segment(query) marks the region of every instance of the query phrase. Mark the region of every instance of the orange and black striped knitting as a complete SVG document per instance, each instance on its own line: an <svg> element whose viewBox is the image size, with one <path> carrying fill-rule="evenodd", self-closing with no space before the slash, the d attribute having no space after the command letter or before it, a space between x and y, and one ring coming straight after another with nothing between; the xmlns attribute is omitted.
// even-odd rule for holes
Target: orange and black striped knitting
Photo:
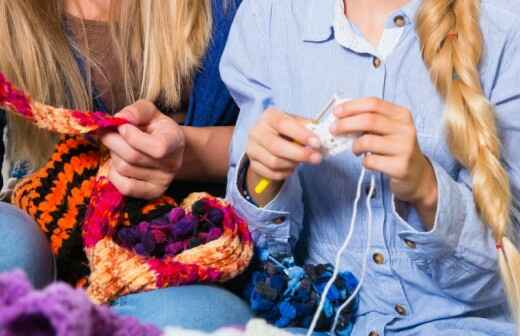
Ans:
<svg viewBox="0 0 520 336"><path fill-rule="evenodd" d="M73 284L87 287L87 292L93 301L100 303L110 302L119 296L140 291L196 282L212 282L229 280L244 270L248 265L253 253L252 240L246 224L225 201L214 198L206 194L193 194L178 207L172 198L164 196L150 202L124 197L106 177L110 166L110 159L95 139L95 131L112 129L123 124L127 121L96 112L85 112L56 108L35 102L16 88L0 73L0 108L16 114L47 130L61 134L62 138L50 160L44 167L22 180L13 192L12 202L32 216L49 239L52 251L56 255L59 278ZM198 201L204 202L208 208L218 211L219 222L210 224L215 226L211 238L205 238L205 244L194 243L204 234L209 237L209 232L199 235L195 226L187 231L182 231L182 220L172 220L165 229L156 229L157 241L166 239L170 245L172 253L154 255L148 254L136 246L120 245L115 235L123 230L141 230L144 224L170 216L172 212L186 214L187 220L208 221L203 212L192 210ZM199 220L192 213L198 213ZM152 234L149 230L144 235Z"/></svg>

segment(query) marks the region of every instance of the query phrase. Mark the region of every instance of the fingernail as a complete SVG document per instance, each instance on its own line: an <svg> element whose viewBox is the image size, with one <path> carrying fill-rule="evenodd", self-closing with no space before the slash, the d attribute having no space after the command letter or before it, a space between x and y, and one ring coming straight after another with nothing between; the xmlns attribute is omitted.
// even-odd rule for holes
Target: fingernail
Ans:
<svg viewBox="0 0 520 336"><path fill-rule="evenodd" d="M338 128L337 124L335 123L333 123L330 127L330 129L329 129L331 133L335 134Z"/></svg>
<svg viewBox="0 0 520 336"><path fill-rule="evenodd" d="M342 109L341 106L337 105L338 106L334 106L333 109L333 114L337 116L341 113Z"/></svg>
<svg viewBox="0 0 520 336"><path fill-rule="evenodd" d="M121 125L120 127L119 125L118 132L119 132L121 136L125 136L125 135L127 132L127 125Z"/></svg>
<svg viewBox="0 0 520 336"><path fill-rule="evenodd" d="M311 164L312 163L317 164L321 163L322 159L322 158L321 154L317 153L313 153L310 157Z"/></svg>
<svg viewBox="0 0 520 336"><path fill-rule="evenodd" d="M311 137L308 141L309 146L313 148L318 149L321 147L321 143L319 139L315 137Z"/></svg>

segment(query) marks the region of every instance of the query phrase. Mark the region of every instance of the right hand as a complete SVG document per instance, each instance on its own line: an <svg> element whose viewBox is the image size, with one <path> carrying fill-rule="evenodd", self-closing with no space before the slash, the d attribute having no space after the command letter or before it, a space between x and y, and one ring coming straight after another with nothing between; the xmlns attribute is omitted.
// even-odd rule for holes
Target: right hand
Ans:
<svg viewBox="0 0 520 336"><path fill-rule="evenodd" d="M300 163L318 164L322 161L322 156L319 151L321 145L317 136L311 131L304 126L311 121L302 118L290 115L273 108L266 110L254 128L250 132L246 153L250 161L250 167L248 173L248 185L250 186L262 178L266 178L279 184L293 173L295 169Z"/></svg>

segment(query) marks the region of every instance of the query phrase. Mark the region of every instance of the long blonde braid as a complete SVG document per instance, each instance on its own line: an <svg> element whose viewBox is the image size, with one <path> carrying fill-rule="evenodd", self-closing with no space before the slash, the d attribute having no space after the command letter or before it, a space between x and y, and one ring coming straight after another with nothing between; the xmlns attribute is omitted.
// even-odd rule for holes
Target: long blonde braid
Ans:
<svg viewBox="0 0 520 336"><path fill-rule="evenodd" d="M433 82L446 103L445 121L449 146L452 153L459 162L470 171L473 181L473 193L477 209L482 219L491 229L497 242L500 268L514 317L519 320L520 288L520 254L507 237L512 211L512 197L508 174L501 162L501 144L498 134L494 109L484 95L480 80L479 68L483 51L483 38L480 26L480 0L424 0L417 16L417 30L421 43L424 60L430 71Z"/></svg>

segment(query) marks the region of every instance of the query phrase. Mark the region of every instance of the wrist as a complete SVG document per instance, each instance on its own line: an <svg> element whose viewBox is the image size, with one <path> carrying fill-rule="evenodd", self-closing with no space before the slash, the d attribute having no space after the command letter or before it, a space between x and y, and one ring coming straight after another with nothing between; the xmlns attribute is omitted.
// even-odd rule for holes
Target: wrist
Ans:
<svg viewBox="0 0 520 336"><path fill-rule="evenodd" d="M250 196L258 206L263 207L270 203L276 196L280 190L284 182L285 181L279 181L267 180L263 177L257 173L247 165L245 168L245 178L246 182L245 185ZM255 189L261 181L268 181L269 185L260 193L257 193Z"/></svg>
<svg viewBox="0 0 520 336"><path fill-rule="evenodd" d="M436 208L438 196L437 183L434 170L432 165L428 158L427 159L424 155L425 167L423 170L423 175L421 178L421 182L418 188L418 192L413 203L415 203L425 208Z"/></svg>

